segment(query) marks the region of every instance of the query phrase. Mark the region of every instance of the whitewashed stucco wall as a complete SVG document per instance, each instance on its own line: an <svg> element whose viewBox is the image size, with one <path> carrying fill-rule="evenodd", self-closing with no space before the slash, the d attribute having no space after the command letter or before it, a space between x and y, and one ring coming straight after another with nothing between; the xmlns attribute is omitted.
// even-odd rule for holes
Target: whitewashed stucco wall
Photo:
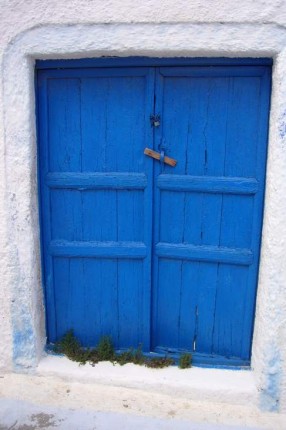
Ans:
<svg viewBox="0 0 286 430"><path fill-rule="evenodd" d="M36 149L34 95L34 60L38 58L74 58L106 55L195 56L227 56L234 57L269 56L274 60L266 193L262 248L252 360L252 368L260 394L261 406L271 410L286 411L286 183L286 0L260 0L214 0L210 3L203 0L156 0L116 0L107 1L73 0L51 0L47 2L40 0L2 0L0 4L0 65L1 81L0 104L0 241L0 368L8 370L34 369L40 359L45 341L44 315L40 277L39 231L36 174Z"/></svg>

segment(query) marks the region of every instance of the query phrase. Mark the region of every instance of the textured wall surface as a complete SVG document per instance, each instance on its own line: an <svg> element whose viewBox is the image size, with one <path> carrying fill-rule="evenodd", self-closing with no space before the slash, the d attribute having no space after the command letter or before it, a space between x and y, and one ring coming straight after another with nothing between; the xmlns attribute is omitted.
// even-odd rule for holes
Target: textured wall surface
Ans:
<svg viewBox="0 0 286 430"><path fill-rule="evenodd" d="M240 0L215 0L209 3L202 0L155 1L121 0L102 1L80 0L52 0L45 2L38 0L2 0L0 4L0 67L1 79L0 102L0 283L0 367L4 370L16 370L33 369L40 359L45 342L44 311L40 278L40 263L36 164L35 110L34 99L34 58L76 58L106 55L195 56L268 56L274 59L273 80L264 221L252 361L253 372L260 395L260 404L263 409L286 411L286 405L286 165L286 0Z"/></svg>

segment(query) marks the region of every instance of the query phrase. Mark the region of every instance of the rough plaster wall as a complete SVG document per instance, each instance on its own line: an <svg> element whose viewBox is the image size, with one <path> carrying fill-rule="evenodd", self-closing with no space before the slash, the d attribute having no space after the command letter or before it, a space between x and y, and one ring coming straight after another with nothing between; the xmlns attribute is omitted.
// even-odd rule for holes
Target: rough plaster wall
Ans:
<svg viewBox="0 0 286 430"><path fill-rule="evenodd" d="M174 55L205 56L276 56L272 103L264 230L252 364L257 383L262 392L261 405L265 408L286 410L286 378L285 374L286 358L285 324L286 302L286 234L285 230L286 194L286 90L286 62L283 50L286 46L286 4L284 0L269 1L233 0L207 2L185 0L156 2L152 0L143 2L126 0L105 2L76 0L68 2L61 0L45 2L38 0L0 1L0 53L1 75L0 109L0 179L1 194L0 209L1 270L0 303L0 368L27 368L35 365L40 355L44 341L42 298L40 286L38 220L36 178L36 152L33 96L33 58L65 58L106 55L139 55L170 56Z"/></svg>
<svg viewBox="0 0 286 430"><path fill-rule="evenodd" d="M0 33L0 52L5 50L8 43L18 35L27 29L47 24L102 23L132 23L136 22L147 23L210 23L214 22L223 25L223 23L274 23L282 26L286 26L286 5L284 0L258 0L254 1L248 0L213 0L209 2L202 0L163 0L159 1L153 0L111 0L107 1L91 0L51 0L47 1L35 0L1 0L0 5L0 16L1 20Z"/></svg>
<svg viewBox="0 0 286 430"><path fill-rule="evenodd" d="M12 343L10 321L10 295L9 288L12 268L9 260L8 239L6 235L7 233L6 216L5 175L5 160L4 137L3 110L3 100L2 93L0 93L0 221L1 219L0 226L0 277L1 281L0 288L0 368L10 368L11 364L11 355L12 351L10 346Z"/></svg>
<svg viewBox="0 0 286 430"><path fill-rule="evenodd" d="M10 318L12 328L12 352L8 350L12 357L12 365L14 370L23 367L27 368L36 364L41 341L35 333L43 332L43 312L42 293L40 287L40 271L38 217L36 159L37 161L35 130L33 69L34 61L28 58L19 63L15 54L12 58L11 67L16 72L13 77L14 83L18 74L23 77L22 90L11 91L11 87L4 85L3 100L4 109L5 149L5 169L4 173L5 187L6 230L8 244L7 263L10 269L9 278ZM10 109L6 109L9 104Z"/></svg>
<svg viewBox="0 0 286 430"><path fill-rule="evenodd" d="M285 266L286 262L285 249L286 245L285 222L286 209L285 204L286 156L286 83L285 79L286 61L286 54L285 49L277 58L273 73L272 102L270 125L270 134L271 138L269 142L267 176L264 216L263 245L261 252L259 284L265 284L265 288L258 288L254 343L258 342L258 346L253 352L257 374L263 375L263 367L268 368L268 378L260 378L260 387L266 391L266 397L262 396L262 402L276 402L272 397L270 401L271 392L277 390L280 396L281 407L285 408L286 392L285 378L286 362L286 299L285 295L286 279Z"/></svg>

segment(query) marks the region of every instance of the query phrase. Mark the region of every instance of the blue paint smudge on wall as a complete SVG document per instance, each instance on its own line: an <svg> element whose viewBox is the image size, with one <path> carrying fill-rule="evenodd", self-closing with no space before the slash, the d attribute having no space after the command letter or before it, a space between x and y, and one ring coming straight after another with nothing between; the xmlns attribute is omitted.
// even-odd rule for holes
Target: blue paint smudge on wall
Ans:
<svg viewBox="0 0 286 430"><path fill-rule="evenodd" d="M275 412L279 411L280 383L281 385L281 369L279 353L273 355L267 366L268 370L267 379L264 387L261 388L260 405L261 409L267 411L271 412Z"/></svg>
<svg viewBox="0 0 286 430"><path fill-rule="evenodd" d="M281 139L284 139L286 135L286 111L284 111L279 120L279 135Z"/></svg>
<svg viewBox="0 0 286 430"><path fill-rule="evenodd" d="M22 311L20 316L15 308L13 313L12 311L13 337L13 364L14 370L19 370L33 366L36 362L35 346L36 342L34 329L31 324L31 317L26 306L20 310Z"/></svg>

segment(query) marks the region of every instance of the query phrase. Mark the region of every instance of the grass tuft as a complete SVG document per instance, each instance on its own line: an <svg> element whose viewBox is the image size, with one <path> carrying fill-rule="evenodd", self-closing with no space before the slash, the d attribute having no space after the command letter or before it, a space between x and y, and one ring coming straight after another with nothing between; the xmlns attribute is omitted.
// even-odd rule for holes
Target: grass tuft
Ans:
<svg viewBox="0 0 286 430"><path fill-rule="evenodd" d="M188 353L184 353L186 354L182 354L179 359L179 368L182 369L190 368L192 365L192 355Z"/></svg>
<svg viewBox="0 0 286 430"><path fill-rule="evenodd" d="M115 354L114 347L112 341L112 339L108 336L103 336L100 340L96 349L98 357L98 361L114 361L115 359Z"/></svg>
<svg viewBox="0 0 286 430"><path fill-rule="evenodd" d="M172 358L168 357L155 357L153 358L147 358L145 362L145 366L149 368L163 368L171 366L175 364L175 362Z"/></svg>

